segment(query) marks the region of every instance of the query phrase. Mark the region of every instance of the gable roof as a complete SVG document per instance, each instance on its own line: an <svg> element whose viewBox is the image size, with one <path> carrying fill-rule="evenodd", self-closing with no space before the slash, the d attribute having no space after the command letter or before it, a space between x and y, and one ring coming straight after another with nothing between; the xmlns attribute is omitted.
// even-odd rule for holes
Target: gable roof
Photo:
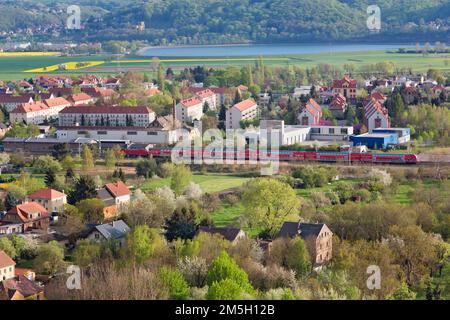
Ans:
<svg viewBox="0 0 450 320"><path fill-rule="evenodd" d="M40 101L36 101L36 102L22 104L18 106L13 110L9 113L17 114L15 113L26 113L39 111L48 109L49 108L45 103Z"/></svg>
<svg viewBox="0 0 450 320"><path fill-rule="evenodd" d="M55 97L57 98L52 98L44 100L44 102L49 108L61 106L67 106L71 105L71 103L62 97Z"/></svg>
<svg viewBox="0 0 450 320"><path fill-rule="evenodd" d="M308 102L306 103L302 109L302 111L306 110L309 113L315 117L320 117L322 113L322 109L321 107L314 99L310 98Z"/></svg>
<svg viewBox="0 0 450 320"><path fill-rule="evenodd" d="M46 199L50 200L54 199L58 199L66 196L65 194L56 190L49 188L45 188L47 189L42 189L35 192L28 196L28 198L33 199Z"/></svg>
<svg viewBox="0 0 450 320"><path fill-rule="evenodd" d="M256 105L256 102L252 99L247 99L234 105L233 108L235 108L242 112Z"/></svg>
<svg viewBox="0 0 450 320"><path fill-rule="evenodd" d="M69 99L73 101L73 102L77 102L91 100L92 98L91 96L83 92L80 93L69 95Z"/></svg>
<svg viewBox="0 0 450 320"><path fill-rule="evenodd" d="M4 251L0 250L0 268L5 268L11 266L15 266L16 264L14 260L10 257Z"/></svg>
<svg viewBox="0 0 450 320"><path fill-rule="evenodd" d="M187 108L195 106L199 104L202 104L202 101L197 97L193 97L191 98L185 99L180 102L182 106L186 107Z"/></svg>
<svg viewBox="0 0 450 320"><path fill-rule="evenodd" d="M200 98L204 99L212 96L216 94L215 93L209 89L206 89L196 92L196 95Z"/></svg>
<svg viewBox="0 0 450 320"><path fill-rule="evenodd" d="M356 88L357 86L357 81L353 79L350 79L347 75L342 78L343 79L337 80L333 80L333 88L342 88L343 86L343 84L347 83L349 88Z"/></svg>
<svg viewBox="0 0 450 320"><path fill-rule="evenodd" d="M370 98L368 102L365 104L364 109L364 118L369 119L373 114L378 113L379 115L384 117L388 119L389 117L388 113L388 109L383 106L380 102L374 98Z"/></svg>
<svg viewBox="0 0 450 320"><path fill-rule="evenodd" d="M204 232L212 234L218 234L222 236L227 240L231 242L235 241L242 230L237 228L232 228L224 227L226 228L206 227L200 226L199 228L199 232Z"/></svg>
<svg viewBox="0 0 450 320"><path fill-rule="evenodd" d="M33 101L33 98L29 95L21 95L17 96L10 94L0 94L0 104L3 103L29 103Z"/></svg>
<svg viewBox="0 0 450 320"><path fill-rule="evenodd" d="M312 236L318 236L326 224L321 223L310 223L284 222L284 223L277 237L287 237L292 238L299 235L303 238L306 238Z"/></svg>
<svg viewBox="0 0 450 320"><path fill-rule="evenodd" d="M36 219L29 219L29 214L34 213L41 213L41 217L39 219L45 218L49 217L48 211L41 205L35 202L30 202L18 205L17 205L11 209L7 212L7 215L16 215L22 223L29 222L34 220Z"/></svg>
<svg viewBox="0 0 450 320"><path fill-rule="evenodd" d="M130 227L122 220L117 220L119 221L114 221L110 223L95 226L95 229L99 232L107 239L118 239L123 237L130 231Z"/></svg>
<svg viewBox="0 0 450 320"><path fill-rule="evenodd" d="M16 279L11 279L0 282L0 290L4 292L10 300L16 292L18 292L25 298L31 297L44 291L43 287L40 286L23 275L19 275Z"/></svg>
<svg viewBox="0 0 450 320"><path fill-rule="evenodd" d="M347 101L346 103L346 98L341 94L339 93L334 96L329 109L332 110L342 110L345 108Z"/></svg>
<svg viewBox="0 0 450 320"><path fill-rule="evenodd" d="M105 184L105 188L115 197L130 195L130 191L128 187L123 182L119 180L119 181L111 183Z"/></svg>

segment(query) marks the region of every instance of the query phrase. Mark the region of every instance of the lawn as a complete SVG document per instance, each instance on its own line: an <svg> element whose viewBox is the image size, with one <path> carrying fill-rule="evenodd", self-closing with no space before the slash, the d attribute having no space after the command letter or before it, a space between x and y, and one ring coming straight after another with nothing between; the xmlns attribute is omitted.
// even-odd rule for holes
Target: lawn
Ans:
<svg viewBox="0 0 450 320"><path fill-rule="evenodd" d="M224 175L194 175L192 179L193 182L199 184L201 188L204 192L213 193L219 192L230 189L242 186L246 182L250 179L236 176ZM169 177L164 179L152 179L145 183L141 189L144 191L147 191L167 186L170 186L171 180Z"/></svg>
<svg viewBox="0 0 450 320"><path fill-rule="evenodd" d="M232 225L239 226L238 218L243 215L245 210L244 206L240 203L236 204L237 205L232 205L225 203L220 209L210 214L210 216L214 223L218 227L224 227Z"/></svg>

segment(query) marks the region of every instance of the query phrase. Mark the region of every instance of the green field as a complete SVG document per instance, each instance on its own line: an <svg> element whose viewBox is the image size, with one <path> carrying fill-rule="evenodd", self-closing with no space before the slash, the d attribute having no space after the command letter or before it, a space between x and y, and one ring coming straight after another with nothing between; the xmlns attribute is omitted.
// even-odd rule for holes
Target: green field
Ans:
<svg viewBox="0 0 450 320"><path fill-rule="evenodd" d="M241 177L225 175L194 175L192 179L193 182L199 184L201 188L204 192L213 193L219 192L230 189L240 187L250 179ZM153 179L145 183L141 189L144 191L149 191L154 189L163 187L170 186L171 180L169 177L164 179Z"/></svg>
<svg viewBox="0 0 450 320"><path fill-rule="evenodd" d="M331 52L327 53L278 56L271 56L263 57L265 65L276 65L281 66L292 65L304 67L311 67L321 63L326 63L341 67L345 64L351 64L358 66L385 61L393 61L398 68L410 68L416 71L425 71L432 67L450 71L450 67L446 63L450 58L450 54L432 54L425 56L418 54L397 54L384 51L364 51L366 52L335 53ZM95 61L104 61L105 63L95 67L69 71L56 71L49 74L86 74L109 75L128 70L151 72L151 66L152 58L135 56L125 57L120 60L111 62L110 57L106 56L92 56L60 57L0 57L0 79L7 80L29 78L35 75L24 71L28 70L72 62ZM178 68L202 65L213 67L224 67L234 65L241 65L254 64L258 57L208 58L168 58L160 57L160 63L167 67Z"/></svg>

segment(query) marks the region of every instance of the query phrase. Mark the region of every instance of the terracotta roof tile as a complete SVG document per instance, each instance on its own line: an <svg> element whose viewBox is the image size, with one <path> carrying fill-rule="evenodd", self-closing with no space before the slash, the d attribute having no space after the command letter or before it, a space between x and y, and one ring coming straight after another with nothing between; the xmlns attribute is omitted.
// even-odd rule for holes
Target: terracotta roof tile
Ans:
<svg viewBox="0 0 450 320"><path fill-rule="evenodd" d="M117 181L119 182L110 183L105 185L105 188L115 197L119 197L123 196L130 195L130 191L126 185L121 181Z"/></svg>
<svg viewBox="0 0 450 320"><path fill-rule="evenodd" d="M0 250L0 268L5 268L10 266L14 266L16 264L14 260L10 257L3 251Z"/></svg>
<svg viewBox="0 0 450 320"><path fill-rule="evenodd" d="M256 105L256 102L252 99L248 99L234 105L233 108L236 108L241 111L241 112L246 110Z"/></svg>
<svg viewBox="0 0 450 320"><path fill-rule="evenodd" d="M43 189L39 190L32 194L28 196L31 199L56 199L61 198L67 196L63 193L53 189L47 188L48 189Z"/></svg>

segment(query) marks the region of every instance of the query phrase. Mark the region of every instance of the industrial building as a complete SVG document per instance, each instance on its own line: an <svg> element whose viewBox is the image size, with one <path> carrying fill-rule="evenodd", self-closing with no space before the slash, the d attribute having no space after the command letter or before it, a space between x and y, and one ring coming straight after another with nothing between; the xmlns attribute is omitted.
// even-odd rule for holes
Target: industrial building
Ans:
<svg viewBox="0 0 450 320"><path fill-rule="evenodd" d="M391 146L398 145L399 140L397 134L393 133L389 134L390 133L367 133L356 136L351 136L350 139L353 143L354 146L360 146L364 145L371 149L386 149Z"/></svg>

